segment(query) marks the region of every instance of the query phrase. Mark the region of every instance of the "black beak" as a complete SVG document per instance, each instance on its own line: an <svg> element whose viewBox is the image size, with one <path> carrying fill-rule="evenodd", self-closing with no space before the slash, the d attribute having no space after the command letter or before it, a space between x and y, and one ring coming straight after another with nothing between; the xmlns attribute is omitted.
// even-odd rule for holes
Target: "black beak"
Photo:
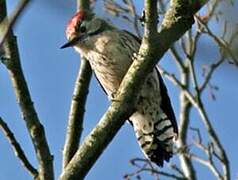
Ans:
<svg viewBox="0 0 238 180"><path fill-rule="evenodd" d="M81 41L85 40L88 36L88 34L84 33L86 34L83 34L77 37L75 37L71 40L67 42L67 43L60 47L60 49L65 49L63 48L71 47L75 45L80 41Z"/></svg>
<svg viewBox="0 0 238 180"><path fill-rule="evenodd" d="M81 38L76 38L78 37L74 38L68 42L64 44L64 45L59 48L62 49L73 46L76 44L77 44L77 43L80 39Z"/></svg>

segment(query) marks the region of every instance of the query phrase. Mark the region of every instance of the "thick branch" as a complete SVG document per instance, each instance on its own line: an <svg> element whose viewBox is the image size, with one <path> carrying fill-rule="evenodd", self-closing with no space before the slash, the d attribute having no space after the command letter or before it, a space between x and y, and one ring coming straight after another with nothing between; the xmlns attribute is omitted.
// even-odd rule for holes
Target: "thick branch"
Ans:
<svg viewBox="0 0 238 180"><path fill-rule="evenodd" d="M27 158L23 150L20 145L16 139L14 135L8 126L0 116L0 130L1 128L3 132L7 139L11 145L15 153L16 157L18 157L22 164L29 173L35 178L39 177L38 176L38 172L31 164Z"/></svg>
<svg viewBox="0 0 238 180"><path fill-rule="evenodd" d="M39 173L40 179L45 179L49 180L54 179L52 158L45 135L44 128L41 124L35 109L32 102L30 94L21 66L19 54L17 44L16 38L13 34L11 28L9 34L4 44L4 49L6 57L3 62L6 66L8 70L15 92L17 100L21 109L22 114L24 119L32 141L34 146L39 164ZM5 1L0 1L0 22L5 18L7 13Z"/></svg>

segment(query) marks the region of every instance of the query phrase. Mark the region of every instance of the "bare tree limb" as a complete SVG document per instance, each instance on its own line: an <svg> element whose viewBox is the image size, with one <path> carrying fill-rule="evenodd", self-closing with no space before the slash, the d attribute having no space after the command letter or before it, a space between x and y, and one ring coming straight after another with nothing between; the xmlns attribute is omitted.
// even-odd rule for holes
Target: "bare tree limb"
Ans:
<svg viewBox="0 0 238 180"><path fill-rule="evenodd" d="M129 177L132 177L137 175L142 172L148 172L152 174L153 175L160 176L158 175L172 179L179 180L187 180L183 177L177 176L177 175L162 171L159 171L155 169L145 168L147 167L142 167L142 168L133 173L127 174L125 175L125 179L129 179Z"/></svg>
<svg viewBox="0 0 238 180"><path fill-rule="evenodd" d="M207 24L203 22L201 18L199 16L195 16L199 23L204 27L205 31L219 46L220 47L229 55L232 60L233 63L237 66L238 66L238 60L230 48L227 42L223 39L216 36L210 29L207 25Z"/></svg>
<svg viewBox="0 0 238 180"><path fill-rule="evenodd" d="M187 179L183 176L179 176L175 174L166 172L164 171L159 170L153 167L150 161L146 159L136 158L135 158L130 161L132 165L136 167L138 169L134 172L125 174L124 179L129 180L130 180L130 177L140 177L140 173L144 172L148 172L149 173L157 179L160 179L160 176L166 177L172 179L179 180L183 180ZM181 172L178 173L181 175L183 175L184 174L180 174ZM142 164L142 165L140 164L141 162ZM177 173L177 168L176 171Z"/></svg>
<svg viewBox="0 0 238 180"><path fill-rule="evenodd" d="M92 74L92 71L88 61L84 58L82 56L81 61L81 63L79 71L75 85L70 111L68 121L66 137L63 153L63 169L65 168L72 158L77 150L80 142L80 138L82 133L83 127L83 122L85 107L86 100L89 86ZM77 9L85 9L89 10L90 4L89 0L79 0L77 1L78 5Z"/></svg>
<svg viewBox="0 0 238 180"><path fill-rule="evenodd" d="M184 174L187 179L191 179L196 180L197 178L196 172L192 163L189 158L185 156L185 153L188 151L187 146L187 142L188 127L190 122L190 118L189 117L192 106L183 90L182 92L181 90L180 97L180 107L179 126L179 136L177 142L177 146L179 149L178 157L179 157L181 165L181 169L183 170ZM186 72L188 71L185 71L181 73L181 82L185 89L189 88L189 74Z"/></svg>
<svg viewBox="0 0 238 180"><path fill-rule="evenodd" d="M183 171L181 171L183 170L179 168L176 164L170 163L169 162L169 167L177 173L181 175L185 180L186 178L186 177Z"/></svg>
<svg viewBox="0 0 238 180"><path fill-rule="evenodd" d="M124 19L128 21L129 23L133 25L136 35L141 39L140 25L140 17L136 12L136 8L133 0L127 0L123 1L123 5L115 1L111 0L104 0L104 6L107 12L113 16L120 16ZM132 19L126 16L125 14L127 14L132 17Z"/></svg>
<svg viewBox="0 0 238 180"><path fill-rule="evenodd" d="M30 1L31 0L21 0L18 4L17 6L10 17L11 18L7 18L7 17L1 22L0 27L0 33L1 31L0 36L1 34L0 39L0 47L2 46L4 41L6 38L12 27L15 23L23 11Z"/></svg>
<svg viewBox="0 0 238 180"><path fill-rule="evenodd" d="M33 105L28 87L21 66L19 54L17 44L16 38L10 28L9 34L6 40L3 45L4 50L6 57L3 62L6 66L8 70L12 83L16 96L18 102L25 122L30 136L34 146L39 165L39 171L38 169L40 179L45 179L49 180L54 179L53 166L53 157L51 156L47 141L45 134L43 125L41 124L36 111ZM0 4L0 23L5 19L7 15L6 4L4 0L2 0Z"/></svg>
<svg viewBox="0 0 238 180"><path fill-rule="evenodd" d="M187 144L188 129L190 122L190 113L192 108L192 104L189 102L185 89L189 89L190 85L190 75L188 67L188 62L189 60L187 57L183 62L181 58L177 53L175 47L170 49L172 50L171 51L176 62L177 62L177 66L180 71L180 80L177 79L174 74L169 73L163 69L161 67L160 69L163 75L164 75L168 78L177 86L181 87L184 90L181 90L180 94L180 98L179 129L179 134L178 139L176 144L178 149L178 156L180 160L181 168L186 178L196 180L197 178L196 170L195 169L190 158L187 157L186 154L189 150ZM188 58L188 52L186 51L192 51L191 50L196 47L193 46L191 38L189 38L190 42L186 48L183 48L184 52L186 55ZM190 34L190 29L187 34L191 35ZM194 54L190 56L194 56ZM192 41L195 42L197 41Z"/></svg>
<svg viewBox="0 0 238 180"><path fill-rule="evenodd" d="M230 179L230 171L228 158L224 149L209 119L206 111L201 98L201 91L199 90L199 86L196 73L195 71L194 62L194 56L196 49L197 48L193 48L190 54L192 54L192 56L189 56L189 69L191 76L191 80L192 80L196 95L195 96L197 104L197 106L196 107L207 130L209 136L211 140L214 144L220 155L223 162L221 162L223 166L224 174L224 179ZM213 166L213 162L211 159L210 153L208 156L210 160L209 163L211 167L210 168L216 177L220 178L221 177L217 171L214 165ZM222 62L223 58L222 58L212 67L214 68L218 67ZM215 36L210 33L208 34L214 38ZM206 25L206 29L210 29L207 27ZM193 46L193 47L197 47L195 46L197 45ZM223 57L223 52L222 55Z"/></svg>
<svg viewBox="0 0 238 180"><path fill-rule="evenodd" d="M81 58L81 64L78 76L75 85L75 87L71 104L68 123L67 130L66 140L63 153L63 168L65 168L77 150L79 145L79 143L83 128L83 121L85 109L85 105L88 92L89 85L91 78L92 72L91 68L89 64L85 59Z"/></svg>
<svg viewBox="0 0 238 180"><path fill-rule="evenodd" d="M226 153L215 131L209 119L206 111L202 102L201 101L200 97L198 97L198 104L197 109L206 128L208 132L209 136L211 140L214 144L216 147L217 151L218 151L220 156L222 160L222 165L224 173L224 178L225 180L229 180L230 178L230 167L228 158Z"/></svg>
<svg viewBox="0 0 238 180"><path fill-rule="evenodd" d="M223 177L218 170L214 164L214 162L212 160L207 160L203 159L200 157L199 157L195 154L191 154L189 155L191 159L196 161L200 163L201 164L202 164L210 169L213 174L214 174L217 179L221 180L225 179ZM209 159L212 157L210 155L210 158Z"/></svg>
<svg viewBox="0 0 238 180"><path fill-rule="evenodd" d="M185 70L184 64L183 63L183 59L182 58L177 51L177 50L173 44L172 47L170 49L171 55L172 53L173 58L175 61L181 73Z"/></svg>
<svg viewBox="0 0 238 180"><path fill-rule="evenodd" d="M220 156L222 160L222 164L224 173L224 178L227 180L231 179L230 178L230 174L229 161L225 151L214 129L209 119L206 111L203 104L199 92L198 96L194 97L174 76L170 74L165 71L162 71L163 75L164 73L166 78L167 77L174 82L176 86L178 86L181 90L186 96L190 102L197 110L208 132L210 138L214 144L217 148L219 152Z"/></svg>
<svg viewBox="0 0 238 180"><path fill-rule="evenodd" d="M27 158L23 150L20 145L16 139L14 135L4 120L0 117L0 130L1 128L3 132L9 142L10 143L13 150L15 154L19 159L22 164L22 166L35 178L33 179L37 179L38 175L38 171L33 167Z"/></svg>
<svg viewBox="0 0 238 180"><path fill-rule="evenodd" d="M225 61L225 57L222 55L218 61L210 65L209 64L209 69L204 78L204 82L200 85L199 90L201 92L205 91L204 90L207 86L209 82L210 81L213 74L218 67Z"/></svg>

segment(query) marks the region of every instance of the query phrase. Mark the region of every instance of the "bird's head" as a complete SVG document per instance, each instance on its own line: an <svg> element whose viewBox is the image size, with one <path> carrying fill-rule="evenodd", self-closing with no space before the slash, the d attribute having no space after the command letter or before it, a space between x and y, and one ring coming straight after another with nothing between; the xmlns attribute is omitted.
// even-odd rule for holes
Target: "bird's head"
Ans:
<svg viewBox="0 0 238 180"><path fill-rule="evenodd" d="M95 17L94 14L91 13L87 11L82 11L77 12L70 20L66 28L66 36L68 40L69 41L60 48L65 48L77 45L85 41L90 37L98 34L104 30L105 28L105 26L104 26L106 22L103 20Z"/></svg>

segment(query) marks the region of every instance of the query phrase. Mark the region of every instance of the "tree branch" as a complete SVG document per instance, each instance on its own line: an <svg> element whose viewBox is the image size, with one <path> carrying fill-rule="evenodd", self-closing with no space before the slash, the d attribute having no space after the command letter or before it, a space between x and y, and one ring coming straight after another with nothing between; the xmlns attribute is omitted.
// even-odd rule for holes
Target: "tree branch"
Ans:
<svg viewBox="0 0 238 180"><path fill-rule="evenodd" d="M21 0L18 4L17 6L10 17L11 18L6 18L1 22L0 27L1 36L0 37L0 47L2 46L4 41L6 38L12 27L15 23L23 11L30 1L31 0Z"/></svg>
<svg viewBox="0 0 238 180"><path fill-rule="evenodd" d="M46 138L43 125L41 124L33 104L27 84L22 70L20 60L17 44L16 38L13 33L11 29L9 30L8 36L6 40L3 45L3 48L5 52L6 57L5 57L3 62L6 66L8 70L15 92L16 96L18 102L29 133L35 149L39 165L39 173L40 179L45 179L49 180L54 179L53 168L53 159L50 152ZM4 0L2 0L0 4L0 22L2 22L7 15L6 4Z"/></svg>
<svg viewBox="0 0 238 180"><path fill-rule="evenodd" d="M84 116L86 99L87 99L88 90L92 74L92 71L89 63L85 58L81 57L81 63L75 85L73 96L71 103L71 106L68 121L66 137L63 153L63 170L67 165L76 152L78 148L80 142L80 138L82 133L83 127L83 120ZM90 4L89 0L77 0L77 9L89 10Z"/></svg>
<svg viewBox="0 0 238 180"><path fill-rule="evenodd" d="M225 151L214 129L209 119L206 111L203 104L200 95L202 94L198 93L196 97L192 94L190 93L188 89L187 89L177 80L175 76L170 74L165 71L162 71L163 74L177 86L181 89L182 93L184 93L187 98L190 102L197 110L208 132L209 137L216 147L219 152L220 159L222 159L221 163L222 163L224 174L224 178L227 180L231 179L230 178L230 172L229 161Z"/></svg>
<svg viewBox="0 0 238 180"><path fill-rule="evenodd" d="M225 59L224 55L221 55L220 59L216 62L210 65L209 65L208 69L209 68L208 72L207 72L205 76L204 74L204 81L199 87L199 91L202 93L209 83L209 81L210 81L213 74L218 67L220 67L220 66L225 60Z"/></svg>
<svg viewBox="0 0 238 180"><path fill-rule="evenodd" d="M224 174L224 178L225 180L229 180L230 178L230 167L228 158L226 153L215 131L208 117L207 113L201 100L200 95L198 98L198 104L197 108L199 115L200 115L203 122L208 132L210 138L212 142L216 147L219 153L220 158L222 159L222 163Z"/></svg>
<svg viewBox="0 0 238 180"><path fill-rule="evenodd" d="M71 105L68 122L66 138L65 144L63 152L63 168L65 168L75 153L77 151L81 136L83 128L83 121L85 109L85 105L88 92L88 90L91 78L92 72L91 68L87 60L83 58L81 58L81 64L76 82L75 83L75 87L72 100Z"/></svg>
<svg viewBox="0 0 238 180"><path fill-rule="evenodd" d="M180 56L177 50L173 44L170 49L171 54L173 57L173 58L175 61L177 65L177 66L179 69L181 73L185 70L185 67L184 66L182 57Z"/></svg>
<svg viewBox="0 0 238 180"><path fill-rule="evenodd" d="M196 172L193 165L191 161L188 157L185 156L185 153L188 151L187 142L188 127L190 122L190 118L189 118L192 106L183 90L182 92L181 90L180 97L180 103L179 130L179 136L177 142L177 146L179 149L178 157L179 157L181 164L181 168L183 171L186 178L195 180L197 179L196 174ZM186 70L181 73L181 82L185 89L189 88L189 74L187 70ZM187 69L187 67L184 68Z"/></svg>
<svg viewBox="0 0 238 180"><path fill-rule="evenodd" d="M202 25L205 30L205 34L206 33L217 43L220 48L226 52L228 56L230 56L231 59L233 64L236 64L234 65L238 66L238 60L236 56L234 54L230 48L229 43L227 42L223 39L216 36L210 29L207 24L203 22L199 16L195 16L197 21Z"/></svg>
<svg viewBox="0 0 238 180"><path fill-rule="evenodd" d="M205 166L209 168L214 175L218 180L222 180L224 179L223 177L219 172L216 167L214 163L211 159L211 155L210 154L209 160L207 160L203 159L195 154L191 154L189 155L191 159L196 161Z"/></svg>
<svg viewBox="0 0 238 180"><path fill-rule="evenodd" d="M140 24L142 22L138 21L140 20L140 16L136 13L136 9L135 4L133 0L126 0L122 2L122 4L112 0L103 0L104 2L104 6L106 10L110 15L118 17L119 16L123 18L123 19L127 21L131 24L132 24L133 28L134 29L137 36L141 39ZM129 17L127 16L125 15L129 15Z"/></svg>
<svg viewBox="0 0 238 180"><path fill-rule="evenodd" d="M155 168L154 168L152 164L148 159L135 158L131 160L130 161L130 162L133 166L137 168L138 169L134 172L125 174L123 179L130 180L130 177L137 177L137 179L140 179L140 173L145 172L152 174L150 175L155 177L155 179L160 179L160 176L166 177L170 179L181 180L185 180L185 178L183 174L177 167L173 166L170 167L176 171L176 173L181 174L179 175L178 175L174 173L169 173L164 171L158 170ZM140 163L144 163L142 165L138 164Z"/></svg>
<svg viewBox="0 0 238 180"><path fill-rule="evenodd" d="M17 157L18 157L22 164L22 165L34 178L35 180L38 176L38 172L31 164L27 158L23 150L20 145L16 139L14 135L8 126L0 116L0 130L1 128L3 132L7 139L11 145L14 152L16 156Z"/></svg>
<svg viewBox="0 0 238 180"><path fill-rule="evenodd" d="M112 139L128 117L132 113L136 98L135 93L137 95L147 75L151 71L158 61L175 41L179 39L191 26L193 23L193 13L196 11L191 11L190 1L172 0L171 6L165 17L159 34L157 34L157 2L153 0L147 0L145 3L145 14L146 18L145 27L145 36L144 36L137 60L135 60L129 69L120 86L115 99L112 103L108 110L101 119L99 123L87 137L75 155L70 162L61 176L61 180L72 179L83 179L95 162ZM200 3L198 8L197 2L196 7L191 7L197 10L201 8Z"/></svg>

